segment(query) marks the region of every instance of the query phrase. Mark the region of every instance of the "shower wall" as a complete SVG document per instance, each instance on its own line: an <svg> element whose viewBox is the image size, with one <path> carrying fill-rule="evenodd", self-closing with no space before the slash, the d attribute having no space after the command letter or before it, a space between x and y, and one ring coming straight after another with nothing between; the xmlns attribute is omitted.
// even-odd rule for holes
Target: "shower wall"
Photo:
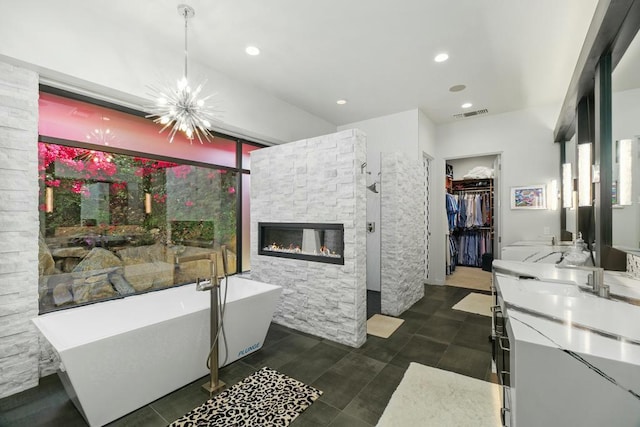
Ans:
<svg viewBox="0 0 640 427"><path fill-rule="evenodd" d="M403 153L381 153L381 217L380 222L381 244L381 309L384 314L398 316L424 296L426 234L425 217L425 170L422 165L422 159L415 159Z"/></svg>
<svg viewBox="0 0 640 427"><path fill-rule="evenodd" d="M282 286L283 291L274 316L274 322L291 328L355 347L362 345L366 339L366 176L361 173L360 165L366 161L366 145L364 132L353 129L332 134L266 148L251 153L251 279ZM294 259L269 257L258 254L258 222L327 223L342 224L344 228L344 265L330 264Z"/></svg>

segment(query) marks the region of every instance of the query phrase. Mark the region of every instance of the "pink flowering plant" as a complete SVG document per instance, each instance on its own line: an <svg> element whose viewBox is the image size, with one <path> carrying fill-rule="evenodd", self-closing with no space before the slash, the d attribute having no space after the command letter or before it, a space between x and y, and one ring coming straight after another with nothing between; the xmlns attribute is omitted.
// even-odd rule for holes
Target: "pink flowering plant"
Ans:
<svg viewBox="0 0 640 427"><path fill-rule="evenodd" d="M214 169L126 155L46 143L38 143L39 163L40 197L40 208L46 236L58 235L61 229L71 229L81 227L90 227L91 231L100 235L126 234L135 225L143 232L136 236L129 236L127 242L132 245L158 243L178 243L184 241L219 242L235 247L236 225L236 201L237 173L221 169ZM45 187L53 188L54 200L53 212L46 212ZM171 241L167 241L171 227Z"/></svg>

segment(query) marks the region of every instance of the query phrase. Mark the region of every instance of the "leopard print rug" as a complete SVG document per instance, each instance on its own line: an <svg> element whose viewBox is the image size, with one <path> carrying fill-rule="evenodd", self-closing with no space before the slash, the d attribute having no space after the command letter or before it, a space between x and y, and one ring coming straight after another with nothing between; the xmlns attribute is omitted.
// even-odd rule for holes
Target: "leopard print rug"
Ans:
<svg viewBox="0 0 640 427"><path fill-rule="evenodd" d="M287 426L301 413L322 395L322 391L316 389L267 367L266 366L248 377L199 406L172 423L168 427L222 426L226 427L233 426L261 427L274 426Z"/></svg>

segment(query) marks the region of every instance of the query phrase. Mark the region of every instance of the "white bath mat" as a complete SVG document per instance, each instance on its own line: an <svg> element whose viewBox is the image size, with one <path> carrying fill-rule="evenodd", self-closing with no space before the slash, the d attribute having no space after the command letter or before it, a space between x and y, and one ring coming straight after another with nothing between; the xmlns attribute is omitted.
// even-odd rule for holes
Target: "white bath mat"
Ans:
<svg viewBox="0 0 640 427"><path fill-rule="evenodd" d="M411 362L402 380L394 392L377 425L379 427L421 426L426 427L434 426L486 427L501 426L500 415L501 402L499 385Z"/></svg>
<svg viewBox="0 0 640 427"><path fill-rule="evenodd" d="M169 427L216 426L222 427L235 426L287 426L315 401L323 392L267 367L265 367L219 394L172 423Z"/></svg>
<svg viewBox="0 0 640 427"><path fill-rule="evenodd" d="M491 317L492 296L483 294L475 293L470 293L464 298L452 307L453 309L481 315Z"/></svg>
<svg viewBox="0 0 640 427"><path fill-rule="evenodd" d="M377 336L383 338L389 338L400 326L405 320L384 315L376 314L367 320L367 334Z"/></svg>

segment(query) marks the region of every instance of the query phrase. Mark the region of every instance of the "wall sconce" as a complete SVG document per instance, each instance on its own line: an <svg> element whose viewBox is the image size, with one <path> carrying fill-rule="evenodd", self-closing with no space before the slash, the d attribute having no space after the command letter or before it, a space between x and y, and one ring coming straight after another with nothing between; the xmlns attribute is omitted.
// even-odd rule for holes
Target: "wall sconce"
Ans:
<svg viewBox="0 0 640 427"><path fill-rule="evenodd" d="M592 185L591 174L592 156L591 143L578 144L578 206L592 206L592 191L591 193Z"/></svg>
<svg viewBox="0 0 640 427"><path fill-rule="evenodd" d="M554 211L558 209L558 197L559 199L558 181L554 178L548 185L547 191L549 195L548 202L548 208Z"/></svg>
<svg viewBox="0 0 640 427"><path fill-rule="evenodd" d="M45 212L48 213L52 213L53 211L53 188L51 187L46 187L45 192Z"/></svg>
<svg viewBox="0 0 640 427"><path fill-rule="evenodd" d="M632 140L628 139L618 141L619 149L619 177L618 200L618 205L631 205L632 203Z"/></svg>
<svg viewBox="0 0 640 427"><path fill-rule="evenodd" d="M573 187L572 164L570 163L564 163L562 166L562 198L563 208L573 208Z"/></svg>
<svg viewBox="0 0 640 427"><path fill-rule="evenodd" d="M152 210L152 201L151 194L149 193L145 193L144 206L146 215L147 214L151 214Z"/></svg>

